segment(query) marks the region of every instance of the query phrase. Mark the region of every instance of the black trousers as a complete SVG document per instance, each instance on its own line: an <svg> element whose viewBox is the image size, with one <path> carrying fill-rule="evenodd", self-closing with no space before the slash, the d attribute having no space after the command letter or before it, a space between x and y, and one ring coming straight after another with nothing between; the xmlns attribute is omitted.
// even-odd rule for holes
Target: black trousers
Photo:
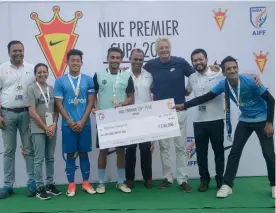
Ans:
<svg viewBox="0 0 276 213"><path fill-rule="evenodd" d="M255 131L259 139L261 146L263 155L265 159L267 167L268 173L268 177L271 186L275 186L275 158L274 145L274 141L273 137L267 137L264 131L265 122L252 123L242 122L240 121L237 126L235 131L233 145L229 155L226 170L224 177L224 183L233 188L233 183L237 172L241 155L244 147L248 139L254 131ZM254 153L252 153L252 163L251 167L254 168Z"/></svg>
<svg viewBox="0 0 276 213"><path fill-rule="evenodd" d="M141 167L143 179L146 181L152 179L152 154L150 150L151 144L151 142L145 142L139 144L140 153ZM125 168L126 174L126 180L133 180L135 179L135 175L136 155L136 150L137 144L135 144L127 147L125 156L126 166L126 170Z"/></svg>
<svg viewBox="0 0 276 213"><path fill-rule="evenodd" d="M214 153L215 157L216 173L216 181L222 182L223 178L224 168L224 145L223 147L224 139L224 123L223 119L218 120L203 122L194 122L194 130L196 149L198 168L199 166L199 172L201 179L210 180L210 175L208 169L208 151L209 141L210 139Z"/></svg>

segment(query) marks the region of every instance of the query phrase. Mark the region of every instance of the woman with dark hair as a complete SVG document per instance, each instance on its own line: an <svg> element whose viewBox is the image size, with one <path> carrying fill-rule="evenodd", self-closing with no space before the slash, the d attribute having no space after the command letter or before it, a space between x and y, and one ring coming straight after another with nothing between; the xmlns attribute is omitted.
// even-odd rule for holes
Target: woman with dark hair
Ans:
<svg viewBox="0 0 276 213"><path fill-rule="evenodd" d="M55 107L53 95L53 87L47 84L48 72L48 66L42 63L40 63L35 66L34 71L36 82L28 87L28 97L30 120L30 126L33 144L35 153L34 166L35 179L37 188L36 197L37 197L43 200L46 200L51 198L49 194L55 195L59 195L62 193L55 187L53 179L54 173L54 156L56 141L56 125L58 118L58 114ZM47 185L45 186L43 182L43 178L42 165L45 158L46 166L46 179Z"/></svg>

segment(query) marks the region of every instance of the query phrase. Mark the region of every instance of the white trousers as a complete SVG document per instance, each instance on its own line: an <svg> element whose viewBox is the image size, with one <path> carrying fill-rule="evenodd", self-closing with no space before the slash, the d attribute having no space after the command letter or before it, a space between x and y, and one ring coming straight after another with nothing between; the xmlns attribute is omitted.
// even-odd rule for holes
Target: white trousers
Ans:
<svg viewBox="0 0 276 213"><path fill-rule="evenodd" d="M187 157L186 152L187 154L186 133L186 128L188 111L180 111L178 112L177 112L181 136L177 137L160 140L159 139L160 152L162 164L163 174L164 178L167 178L169 182L173 182L172 160L171 155L171 146L173 143L175 147L176 157L176 175L177 181L179 185L183 182L187 182L188 180L188 176L185 172L185 168L187 164Z"/></svg>

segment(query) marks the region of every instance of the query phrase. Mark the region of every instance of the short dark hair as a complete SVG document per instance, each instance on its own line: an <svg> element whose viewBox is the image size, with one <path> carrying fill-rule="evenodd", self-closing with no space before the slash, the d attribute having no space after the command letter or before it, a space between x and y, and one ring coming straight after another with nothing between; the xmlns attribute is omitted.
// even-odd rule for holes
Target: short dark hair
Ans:
<svg viewBox="0 0 276 213"><path fill-rule="evenodd" d="M131 58L134 52L142 53L144 58L145 55L143 51L144 50L142 50L138 48L135 49L133 49L130 54L130 58Z"/></svg>
<svg viewBox="0 0 276 213"><path fill-rule="evenodd" d="M207 54L205 50L203 49L195 49L191 54L191 62L192 60L192 56L196 55L197 54L202 53L205 57L206 58L207 58Z"/></svg>
<svg viewBox="0 0 276 213"><path fill-rule="evenodd" d="M35 65L34 70L34 74L38 73L37 72L37 69L41 66L45 67L47 70L48 72L48 66L46 64L42 63L39 63Z"/></svg>
<svg viewBox="0 0 276 213"><path fill-rule="evenodd" d="M221 68L224 73L225 69L225 63L230 62L235 62L238 67L238 65L237 60L231 56L227 56L227 57L223 59L220 65Z"/></svg>
<svg viewBox="0 0 276 213"><path fill-rule="evenodd" d="M121 54L121 59L124 58L124 54L122 50L120 48L116 47L112 47L108 49L107 58L108 58L111 52L116 52Z"/></svg>
<svg viewBox="0 0 276 213"><path fill-rule="evenodd" d="M7 46L8 50L9 53L10 51L11 46L17 44L21 44L23 47L24 49L24 46L22 42L17 40L13 40L9 42Z"/></svg>
<svg viewBox="0 0 276 213"><path fill-rule="evenodd" d="M69 60L70 56L71 56L75 55L80 56L82 62L82 60L83 52L77 49L71 49L71 50L67 52L67 63Z"/></svg>

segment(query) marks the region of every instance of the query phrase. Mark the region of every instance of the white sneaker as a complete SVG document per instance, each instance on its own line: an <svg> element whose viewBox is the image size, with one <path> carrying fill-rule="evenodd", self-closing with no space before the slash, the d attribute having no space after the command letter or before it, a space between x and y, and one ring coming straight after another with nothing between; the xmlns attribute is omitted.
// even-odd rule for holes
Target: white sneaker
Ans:
<svg viewBox="0 0 276 213"><path fill-rule="evenodd" d="M218 192L217 191L217 195L215 195L219 198L224 198L231 194L232 194L232 190L231 187L230 187L227 185L222 185Z"/></svg>
<svg viewBox="0 0 276 213"><path fill-rule="evenodd" d="M129 193L131 192L131 189L125 184L117 184L116 187L118 189L122 191L122 192Z"/></svg>
<svg viewBox="0 0 276 213"><path fill-rule="evenodd" d="M99 184L96 189L96 192L100 194L106 193L105 192L105 184Z"/></svg>
<svg viewBox="0 0 276 213"><path fill-rule="evenodd" d="M273 186L272 189L272 198L274 198L275 200L276 194L276 186Z"/></svg>

